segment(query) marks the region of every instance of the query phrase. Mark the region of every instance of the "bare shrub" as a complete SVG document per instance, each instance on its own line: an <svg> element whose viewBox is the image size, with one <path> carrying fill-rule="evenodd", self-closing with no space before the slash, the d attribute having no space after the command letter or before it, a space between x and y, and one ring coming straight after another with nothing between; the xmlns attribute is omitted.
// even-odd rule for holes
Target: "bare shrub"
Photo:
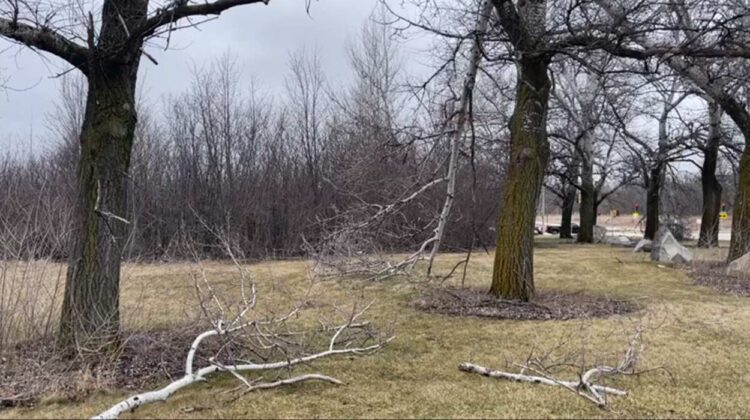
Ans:
<svg viewBox="0 0 750 420"><path fill-rule="evenodd" d="M22 341L29 341L50 336L54 330L57 324L64 285L65 269L63 264L55 263L47 259L14 261L0 260L0 350Z"/></svg>

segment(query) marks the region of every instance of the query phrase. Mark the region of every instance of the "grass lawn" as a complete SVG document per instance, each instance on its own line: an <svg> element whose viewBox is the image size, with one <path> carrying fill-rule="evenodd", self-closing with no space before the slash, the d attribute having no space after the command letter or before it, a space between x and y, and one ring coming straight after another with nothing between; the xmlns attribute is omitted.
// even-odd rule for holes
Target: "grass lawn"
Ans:
<svg viewBox="0 0 750 420"><path fill-rule="evenodd" d="M206 418L289 417L535 417L750 417L750 299L717 293L707 288L693 285L684 271L650 263L646 254L634 254L627 249L604 246L582 246L544 242L535 253L536 280L538 289L575 291L637 300L644 308L640 313L597 320L545 321L514 321L453 317L420 312L409 305L424 285L401 277L378 283L340 280L323 281L314 285L317 298L345 302L350 296L377 300L366 318L385 328L392 328L397 338L381 351L370 356L325 359L304 367L300 371L321 372L345 381L345 385L306 383L267 391L253 392L231 402L232 395L225 392L239 384L231 375L218 376L175 394L167 402L149 405L125 416ZM639 368L665 367L675 379L660 371L638 376L612 379L608 384L631 391L627 397L615 397L608 412L566 390L540 385L512 383L460 372L456 366L465 361L516 372L507 362L524 362L531 349L552 350L563 340L569 343L558 350L584 349L588 363L605 360L614 362L637 325L647 327L644 336L646 347ZM128 328L161 328L182 323L195 307L193 284L186 265L127 265L123 282L123 310ZM83 401L72 403L49 398L33 408L0 411L0 417L82 417L94 415L129 394L119 391L100 392ZM262 263L251 267L263 297L264 285L278 283L295 290L310 281L304 261ZM467 272L466 285L488 289L493 256L475 253ZM211 280L228 288L234 267L212 262L205 267ZM447 272L463 255L442 255L438 272ZM457 286L458 278L446 282ZM184 352L173 356L183 360Z"/></svg>

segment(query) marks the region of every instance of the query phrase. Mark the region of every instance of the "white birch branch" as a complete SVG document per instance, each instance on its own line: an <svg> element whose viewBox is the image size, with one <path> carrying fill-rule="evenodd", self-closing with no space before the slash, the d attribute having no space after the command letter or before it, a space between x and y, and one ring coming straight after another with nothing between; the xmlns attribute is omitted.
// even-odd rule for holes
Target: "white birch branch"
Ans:
<svg viewBox="0 0 750 420"><path fill-rule="evenodd" d="M618 395L623 396L627 395L627 391L601 385L587 383L583 381L569 381L559 380L542 376L538 376L521 374L517 374L490 369L482 366L470 363L462 363L459 367L460 371L475 373L492 378L503 379L520 382L542 384L552 386L562 386L578 394L586 390L592 390L598 393ZM600 399L598 397L595 402L599 403Z"/></svg>
<svg viewBox="0 0 750 420"><path fill-rule="evenodd" d="M593 383L594 380L607 376L622 375L635 375L635 367L638 361L639 352L642 348L641 332L640 328L631 340L623 358L617 366L600 365L589 369L582 374L577 381L559 380L545 373L546 368L542 367L535 369L530 362L521 366L522 370L519 374L495 370L471 363L463 363L459 365L459 370L466 372L475 373L488 377L513 381L563 387L603 408L607 405L607 395L626 396L628 391ZM538 374L536 375L527 375L528 370ZM538 363L533 365L539 367Z"/></svg>
<svg viewBox="0 0 750 420"><path fill-rule="evenodd" d="M250 363L234 365L223 365L216 363L210 366L203 367L192 374L186 374L181 378L158 390L142 393L128 398L118 403L94 417L94 419L116 419L122 414L147 404L160 401L165 401L173 394L181 389L200 381L204 381L208 375L222 371L238 373L237 372L272 370L290 367L303 363L330 356L348 354L362 354L379 349L393 338L390 338L384 342L361 348L331 349L321 352L288 360L268 363ZM253 388L268 388L308 380L321 380L334 383L341 383L337 380L323 375L315 374L302 377L292 378L262 385L254 385Z"/></svg>

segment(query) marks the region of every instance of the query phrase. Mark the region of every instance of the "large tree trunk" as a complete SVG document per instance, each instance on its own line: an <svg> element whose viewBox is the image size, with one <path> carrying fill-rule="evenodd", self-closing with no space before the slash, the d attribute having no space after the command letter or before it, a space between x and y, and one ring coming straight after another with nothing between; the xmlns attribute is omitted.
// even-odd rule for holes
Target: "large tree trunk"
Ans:
<svg viewBox="0 0 750 420"><path fill-rule="evenodd" d="M78 171L78 194L74 223L74 239L67 275L60 330L60 343L66 350L106 351L116 345L119 328L119 288L121 252L127 236L127 176L136 121L135 100L134 96L137 66L108 64L89 76L89 90L85 117L80 140L81 144Z"/></svg>
<svg viewBox="0 0 750 420"><path fill-rule="evenodd" d="M660 194L662 175L661 165L657 164L651 171L649 177L647 189L646 218L646 227L644 235L645 239L653 240L659 227L660 207Z"/></svg>
<svg viewBox="0 0 750 420"><path fill-rule="evenodd" d="M575 201L577 190L573 185L569 185L566 190L564 197L563 195L562 207L561 224L559 237L563 239L572 239L572 216L575 204Z"/></svg>
<svg viewBox="0 0 750 420"><path fill-rule="evenodd" d="M547 58L529 54L522 57L518 67L516 102L510 128L511 134L511 152L508 169L503 183L502 204L498 225L497 244L490 293L498 297L528 301L534 296L533 265L533 233L538 199L549 157L549 146L546 130L550 81L547 74L549 62Z"/></svg>
<svg viewBox="0 0 750 420"><path fill-rule="evenodd" d="M579 211L581 218L580 225L576 242L589 244L594 242L594 226L596 223L596 186L594 183L594 133L586 127L586 131L583 136L583 143L580 148L581 158L581 203ZM591 83L591 78L587 78L588 82L587 85ZM594 117L590 117L586 120L592 121Z"/></svg>
<svg viewBox="0 0 750 420"><path fill-rule="evenodd" d="M575 205L576 197L578 190L575 185L580 171L580 163L577 155L574 154L569 165L566 169L566 176L567 180L563 191L562 204L561 208L562 212L561 218L560 235L559 233L561 239L572 239L572 217Z"/></svg>
<svg viewBox="0 0 750 420"><path fill-rule="evenodd" d="M584 183L583 182L581 192L581 198L579 208L580 220L579 227L579 231L576 242L581 243L594 243L594 228L596 215L595 210L595 200L592 185Z"/></svg>
<svg viewBox="0 0 750 420"><path fill-rule="evenodd" d="M718 246L718 240L721 204L722 187L716 176L719 148L721 140L720 124L721 120L721 109L715 101L709 101L709 118L710 122L708 138L704 150L704 160L701 173L703 200L703 209L698 246L708 248Z"/></svg>
<svg viewBox="0 0 750 420"><path fill-rule="evenodd" d="M126 240L129 222L125 219L127 210L127 180L136 123L135 88L143 40L133 41L128 28L140 28L146 17L148 6L147 0L110 0L103 3L98 42L89 59L87 104L81 133L78 172L78 190L73 225L74 230L60 324L59 343L65 353L95 352L111 352L118 346L119 320L119 289L121 253ZM89 35L89 44L94 45L93 27Z"/></svg>
<svg viewBox="0 0 750 420"><path fill-rule="evenodd" d="M647 186L646 221L646 226L644 238L650 240L654 240L660 224L660 197L661 189L664 179L664 172L666 168L667 160L665 156L667 152L668 138L668 115L675 105L670 102L665 104L663 111L659 119L659 141L656 156L650 170Z"/></svg>

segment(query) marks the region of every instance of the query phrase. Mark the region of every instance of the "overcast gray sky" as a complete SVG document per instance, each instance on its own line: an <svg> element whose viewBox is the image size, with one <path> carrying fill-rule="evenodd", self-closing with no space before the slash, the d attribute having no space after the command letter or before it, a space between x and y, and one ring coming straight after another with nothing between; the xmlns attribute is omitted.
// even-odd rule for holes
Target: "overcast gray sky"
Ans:
<svg viewBox="0 0 750 420"><path fill-rule="evenodd" d="M349 71L346 50L347 40L358 35L361 25L369 18L377 0L321 0L314 2L308 16L304 0L276 0L267 5L253 5L231 9L218 19L201 25L199 29L187 29L173 34L170 50L153 47L147 51L159 62L158 67L146 59L142 60L140 80L144 94L149 102L158 104L161 97L171 92L176 93L188 87L190 80L190 66L203 64L227 51L237 56L239 64L250 80L252 76L261 88L272 94L282 90L290 52L303 47L316 48L329 81L349 78ZM59 79L51 77L68 68L46 54L43 58L38 54L22 48L14 48L0 53L0 76L9 78L9 86L23 90L0 93L0 150L14 150L26 153L31 148L37 153L47 147L46 123L45 116L53 109L58 90ZM412 57L421 50L419 41L404 46L404 56ZM0 52L11 45L0 39Z"/></svg>

